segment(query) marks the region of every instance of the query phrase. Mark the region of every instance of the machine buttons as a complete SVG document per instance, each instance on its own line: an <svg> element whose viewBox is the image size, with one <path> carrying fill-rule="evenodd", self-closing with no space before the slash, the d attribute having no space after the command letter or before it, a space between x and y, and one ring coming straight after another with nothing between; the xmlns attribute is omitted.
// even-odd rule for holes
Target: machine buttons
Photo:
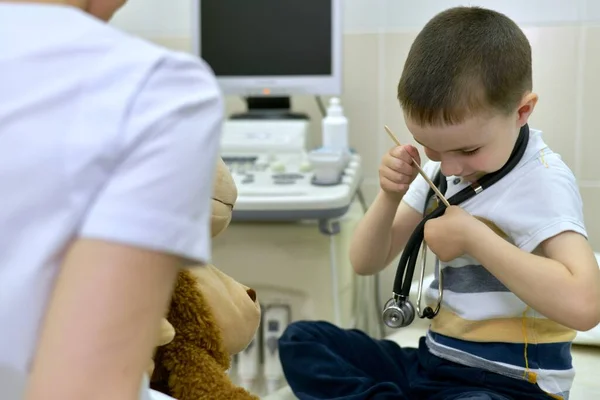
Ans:
<svg viewBox="0 0 600 400"><path fill-rule="evenodd" d="M241 181L241 184L250 184L254 182L254 175L252 174L246 174Z"/></svg>
<svg viewBox="0 0 600 400"><path fill-rule="evenodd" d="M279 162L276 161L271 164L271 167L272 171L277 172L284 172L285 170L285 166L283 163Z"/></svg>
<svg viewBox="0 0 600 400"><path fill-rule="evenodd" d="M280 174L276 174L272 175L272 178L275 180L290 180L303 179L304 176L300 174L288 173L284 173Z"/></svg>
<svg viewBox="0 0 600 400"><path fill-rule="evenodd" d="M294 184L297 182L294 180L285 179L282 179L278 180L274 180L273 184L274 183L276 185L287 185Z"/></svg>
<svg viewBox="0 0 600 400"><path fill-rule="evenodd" d="M295 184L297 180L305 178L304 177L304 176L300 174L288 173L282 173L280 174L273 174L272 176L274 184L279 185L284 185Z"/></svg>
<svg viewBox="0 0 600 400"><path fill-rule="evenodd" d="M312 168L312 164L308 161L304 161L300 164L299 168L300 172L309 172Z"/></svg>

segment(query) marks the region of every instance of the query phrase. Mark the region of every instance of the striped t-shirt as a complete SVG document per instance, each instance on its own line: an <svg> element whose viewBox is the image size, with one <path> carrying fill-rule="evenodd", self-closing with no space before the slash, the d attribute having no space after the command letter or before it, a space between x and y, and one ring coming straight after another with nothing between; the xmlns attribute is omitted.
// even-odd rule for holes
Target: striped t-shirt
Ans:
<svg viewBox="0 0 600 400"><path fill-rule="evenodd" d="M558 399L567 399L572 385L574 374L570 350L576 331L548 319L527 305L512 293L473 257L464 256L442 265L443 283L443 302L439 314L432 320L426 339L430 352L439 357L462 364L484 369L518 379L526 380ZM531 130L526 152L517 166L496 184L459 206L484 222L498 234L525 251L532 252L545 240L564 231L575 231L587 237L583 217L582 203L575 177L558 155L550 150L543 140L540 131ZM429 190L427 183L419 175L402 200L421 213L424 209L426 196ZM446 197L450 197L469 184L456 177L448 177ZM437 301L438 278L436 269L436 278L425 293L427 303L434 306ZM423 168L431 178L437 173L440 163L428 161Z"/></svg>

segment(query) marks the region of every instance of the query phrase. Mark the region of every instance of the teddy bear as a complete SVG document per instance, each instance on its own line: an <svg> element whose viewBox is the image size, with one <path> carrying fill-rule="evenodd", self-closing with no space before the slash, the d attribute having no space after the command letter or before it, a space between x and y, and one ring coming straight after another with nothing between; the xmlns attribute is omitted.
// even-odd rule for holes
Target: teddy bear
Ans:
<svg viewBox="0 0 600 400"><path fill-rule="evenodd" d="M180 400L225 399L259 399L246 390L233 384L227 374L232 356L244 350L250 343L260 325L261 309L255 291L238 282L212 265L203 265L184 269L179 273L167 315L162 324L159 342L149 371L151 389ZM233 207L237 198L237 188L225 163L219 158L216 173L212 202L211 236L215 237L225 230L231 222Z"/></svg>

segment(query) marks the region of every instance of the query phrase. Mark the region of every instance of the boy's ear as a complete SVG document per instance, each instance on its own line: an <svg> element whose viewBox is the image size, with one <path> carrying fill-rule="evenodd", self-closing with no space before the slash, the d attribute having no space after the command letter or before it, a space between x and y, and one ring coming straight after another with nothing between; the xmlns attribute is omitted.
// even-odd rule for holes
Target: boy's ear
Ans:
<svg viewBox="0 0 600 400"><path fill-rule="evenodd" d="M534 93L528 92L530 93L525 94L522 99L517 109L517 121L519 128L526 124L536 105L538 100L538 95Z"/></svg>

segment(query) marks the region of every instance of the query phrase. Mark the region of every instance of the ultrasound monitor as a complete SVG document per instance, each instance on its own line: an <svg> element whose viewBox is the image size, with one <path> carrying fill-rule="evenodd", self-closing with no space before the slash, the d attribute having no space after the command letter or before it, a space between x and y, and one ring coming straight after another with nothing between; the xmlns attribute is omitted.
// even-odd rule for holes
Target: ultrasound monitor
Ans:
<svg viewBox="0 0 600 400"><path fill-rule="evenodd" d="M289 95L340 95L342 82L342 47L341 0L194 0L192 27L193 53L205 60L212 69L224 94L246 97L250 108L272 107L276 108L287 101L289 108Z"/></svg>

